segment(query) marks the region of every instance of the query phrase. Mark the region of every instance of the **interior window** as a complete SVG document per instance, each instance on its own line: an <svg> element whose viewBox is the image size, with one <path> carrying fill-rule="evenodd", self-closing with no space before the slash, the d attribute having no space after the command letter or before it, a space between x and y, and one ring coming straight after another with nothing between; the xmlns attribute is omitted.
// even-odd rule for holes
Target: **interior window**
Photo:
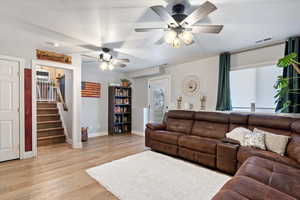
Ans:
<svg viewBox="0 0 300 200"><path fill-rule="evenodd" d="M274 96L276 91L273 87L279 75L282 75L282 68L275 66L266 66L264 67L250 68L235 70L230 72L230 82L231 90L232 106L234 111L251 111L251 103L255 103L255 112L275 112L275 101Z"/></svg>

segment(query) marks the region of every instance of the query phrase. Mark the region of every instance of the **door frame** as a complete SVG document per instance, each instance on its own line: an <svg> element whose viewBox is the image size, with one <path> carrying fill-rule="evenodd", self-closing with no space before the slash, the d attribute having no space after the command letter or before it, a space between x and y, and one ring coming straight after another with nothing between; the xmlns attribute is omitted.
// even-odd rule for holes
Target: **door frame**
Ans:
<svg viewBox="0 0 300 200"><path fill-rule="evenodd" d="M150 122L150 89L149 91L150 82L152 81L164 79L168 79L168 81L169 87L168 85L169 93L168 97L169 99L169 105L171 102L171 84L172 76L170 75L161 75L163 76L152 77L154 78L149 78L147 84L147 88L148 92L147 90L148 98L148 106L147 104L148 110L148 118Z"/></svg>
<svg viewBox="0 0 300 200"><path fill-rule="evenodd" d="M81 63L80 68L76 67L75 63L71 64L67 64L50 61L42 60L32 60L32 96L33 102L32 109L33 117L32 124L33 122L32 131L33 154L33 156L37 156L37 112L36 89L36 69L39 65L69 70L72 72L73 82L72 80L73 86L73 97L72 108L73 112L72 121L72 139L68 138L67 142L71 144L73 148L82 148L81 136L80 117L81 103L80 101L81 97L80 92L81 94Z"/></svg>
<svg viewBox="0 0 300 200"><path fill-rule="evenodd" d="M24 105L24 76L25 60L20 58L12 57L8 56L0 55L0 60L5 60L9 61L18 62L19 66L19 158L22 159L23 159L27 157L27 152L25 152L25 132L24 115L25 111L24 110L25 106Z"/></svg>

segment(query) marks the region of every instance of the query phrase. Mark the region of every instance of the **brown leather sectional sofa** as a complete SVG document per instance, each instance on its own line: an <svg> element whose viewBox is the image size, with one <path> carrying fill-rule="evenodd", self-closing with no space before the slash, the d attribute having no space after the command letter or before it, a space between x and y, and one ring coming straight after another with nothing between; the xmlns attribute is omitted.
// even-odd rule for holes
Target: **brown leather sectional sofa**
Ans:
<svg viewBox="0 0 300 200"><path fill-rule="evenodd" d="M233 178L225 184L219 192L215 195L214 200L243 200L249 199L253 200L274 199L300 199L300 119L270 115L249 114L235 113L203 112L183 111L168 111L162 124L147 124L145 135L145 139L146 145L154 150L195 162L208 167L222 171L229 174L235 174ZM241 146L235 141L226 139L225 134L237 127L243 127L251 129L257 128L274 133L291 136L291 139L287 147L287 154L284 156L271 152L248 147Z"/></svg>

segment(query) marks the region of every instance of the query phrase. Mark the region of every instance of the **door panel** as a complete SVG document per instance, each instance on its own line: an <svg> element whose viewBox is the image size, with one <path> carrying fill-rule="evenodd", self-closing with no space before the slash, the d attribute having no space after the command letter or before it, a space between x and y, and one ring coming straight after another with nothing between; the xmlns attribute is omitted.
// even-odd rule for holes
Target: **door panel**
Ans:
<svg viewBox="0 0 300 200"><path fill-rule="evenodd" d="M166 111L168 107L170 100L169 98L170 94L169 88L170 86L170 81L169 76L165 78L150 80L149 83L149 104L150 118L150 122L161 123L163 119L164 114Z"/></svg>
<svg viewBox="0 0 300 200"><path fill-rule="evenodd" d="M19 106L19 63L14 61L0 60L0 162L2 161L19 158Z"/></svg>

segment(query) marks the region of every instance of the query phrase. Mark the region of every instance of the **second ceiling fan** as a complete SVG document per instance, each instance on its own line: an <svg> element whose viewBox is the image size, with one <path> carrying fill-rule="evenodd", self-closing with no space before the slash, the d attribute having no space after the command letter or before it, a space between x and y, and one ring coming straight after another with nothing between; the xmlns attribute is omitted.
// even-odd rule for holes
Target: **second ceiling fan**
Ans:
<svg viewBox="0 0 300 200"><path fill-rule="evenodd" d="M217 9L215 5L208 1L207 1L201 5L189 15L185 14L185 4L177 4L172 7L173 15L170 15L165 7L161 6L152 6L151 9L167 24L167 28L136 28L135 31L138 32L147 32L157 30L161 30L167 32L164 38L166 43L170 44L175 48L180 48L182 41L186 45L191 45L194 41L193 36L193 32L194 34L203 33L216 33L214 34L220 33L223 28L223 25L194 25L199 21L204 18Z"/></svg>

